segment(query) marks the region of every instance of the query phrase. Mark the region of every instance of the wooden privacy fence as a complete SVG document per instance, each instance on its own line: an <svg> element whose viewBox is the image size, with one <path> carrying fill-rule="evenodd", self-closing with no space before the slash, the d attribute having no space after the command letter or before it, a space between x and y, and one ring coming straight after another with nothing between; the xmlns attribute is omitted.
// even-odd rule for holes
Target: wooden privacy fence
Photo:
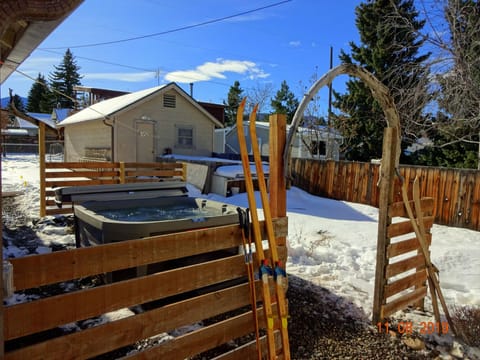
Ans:
<svg viewBox="0 0 480 360"><path fill-rule="evenodd" d="M387 254L387 261L385 271L384 292L384 300L381 306L380 314L380 318L383 319L396 312L405 308L410 305L419 305L423 308L423 300L427 293L427 288L426 284L427 276L427 272L425 266L425 258L422 254L419 241L415 235L411 220L400 219L408 216L403 201L393 203L389 208L389 214L392 218L393 222L387 226L387 236L390 240L386 250ZM427 233L427 246L431 245L431 238L430 229L433 224L433 218L432 214L434 202L432 198L421 198L424 225ZM411 203L413 208L413 200Z"/></svg>
<svg viewBox="0 0 480 360"><path fill-rule="evenodd" d="M430 197L434 199L433 210L435 217L435 223L452 226L467 228L480 231L480 170L438 168L400 165L400 174L411 184L417 175L420 180L422 197ZM294 158L292 162L292 184L299 187L312 194L329 198L370 205L378 207L379 191L377 184L379 177L379 165L368 163L340 161L339 162ZM401 201L401 185L397 178L395 185L394 196L395 201Z"/></svg>
<svg viewBox="0 0 480 360"><path fill-rule="evenodd" d="M44 171L41 171L40 194L40 216L59 214L72 213L71 203L64 203L61 209L57 207L54 199L55 194L54 190L59 187L78 186L109 184L117 184L160 181L176 179L186 181L186 169L184 163L176 162L140 163L110 162L46 162Z"/></svg>
<svg viewBox="0 0 480 360"><path fill-rule="evenodd" d="M69 359L84 359L115 351L115 357L137 348L138 343L166 332L170 332L181 327L203 322L203 326L193 331L132 353L128 358L184 359L217 347L218 359L240 359L255 358L255 336L244 339L242 346L229 347L228 342L253 333L254 327L244 255L230 252L231 256L211 258L188 264L182 262L171 265L172 260L205 254L214 251L236 248L242 243L239 224L223 226L120 242L41 255L35 255L8 260L13 264L13 283L17 292L37 288L34 293L45 294L42 298L4 307L4 323L5 359L38 359L42 358ZM169 269L140 277L92 287L75 286L73 281L117 270L165 262L170 264ZM163 299L162 306L149 306L126 317L101 323L92 327L84 327L88 319L96 319L103 314ZM286 218L275 219L275 236L286 236L287 226ZM76 331L67 334L60 327L72 323L78 325ZM266 329L262 309L258 307L261 328ZM278 249L283 259L286 255L286 247L281 245ZM53 284L61 284L55 292ZM59 293L58 289L70 289ZM277 349L282 347L278 339Z"/></svg>

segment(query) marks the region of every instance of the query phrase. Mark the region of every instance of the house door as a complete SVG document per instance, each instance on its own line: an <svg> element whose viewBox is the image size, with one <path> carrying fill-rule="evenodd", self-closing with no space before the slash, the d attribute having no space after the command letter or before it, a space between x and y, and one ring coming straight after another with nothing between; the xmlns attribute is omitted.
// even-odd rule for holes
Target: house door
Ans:
<svg viewBox="0 0 480 360"><path fill-rule="evenodd" d="M155 162L155 145L154 140L155 138L154 133L155 127L153 122L140 121L136 123L136 162Z"/></svg>

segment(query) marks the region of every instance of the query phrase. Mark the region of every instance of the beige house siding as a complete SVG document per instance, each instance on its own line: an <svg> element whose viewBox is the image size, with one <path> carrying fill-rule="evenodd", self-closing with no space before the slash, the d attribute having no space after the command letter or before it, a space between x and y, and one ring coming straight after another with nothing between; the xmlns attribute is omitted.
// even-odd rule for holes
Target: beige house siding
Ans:
<svg viewBox="0 0 480 360"><path fill-rule="evenodd" d="M86 156L86 148L103 148L107 149L111 148L111 128L107 126L101 121L93 121L77 124L73 124L65 128L65 132L64 136L65 140L65 161L75 162L80 161Z"/></svg>
<svg viewBox="0 0 480 360"><path fill-rule="evenodd" d="M184 94L179 93L177 89L172 88L165 91L159 92L152 97L141 100L118 112L110 117L107 122L114 125L114 155L113 160L129 162L146 161L155 161L169 149L172 153L182 155L211 156L213 149L213 143L215 123L210 115L194 105ZM91 120L65 126L66 140L67 161L76 161L84 155L86 147L98 147L111 146L111 128L105 125L102 120ZM164 95L168 95L170 100L174 99L174 107L164 106ZM179 130L182 135L183 143L179 142Z"/></svg>

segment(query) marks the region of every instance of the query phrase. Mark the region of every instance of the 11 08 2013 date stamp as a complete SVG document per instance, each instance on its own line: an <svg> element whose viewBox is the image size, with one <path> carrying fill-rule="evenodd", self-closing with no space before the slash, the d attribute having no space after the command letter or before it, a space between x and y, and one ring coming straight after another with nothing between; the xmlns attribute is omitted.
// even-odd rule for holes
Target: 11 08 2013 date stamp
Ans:
<svg viewBox="0 0 480 360"><path fill-rule="evenodd" d="M413 332L417 332L423 335L436 333L441 334L447 334L449 331L449 326L448 322L427 322L423 321L419 322L407 321L399 321L396 325L385 322L377 322L377 329L379 333L386 333L388 334L390 330L398 332L400 334L412 334Z"/></svg>

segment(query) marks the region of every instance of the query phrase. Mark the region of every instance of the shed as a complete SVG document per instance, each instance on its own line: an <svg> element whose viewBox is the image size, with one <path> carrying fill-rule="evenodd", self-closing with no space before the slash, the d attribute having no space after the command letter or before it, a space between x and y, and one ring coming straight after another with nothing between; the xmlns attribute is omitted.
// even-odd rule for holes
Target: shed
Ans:
<svg viewBox="0 0 480 360"><path fill-rule="evenodd" d="M292 156L302 158L310 158L339 160L340 154L340 146L343 142L343 138L336 130L323 126L319 126L308 128L299 128L295 136L292 146ZM225 132L222 130L216 130L218 138L217 143L224 142L224 153L229 154L239 154L239 148L236 124L231 129ZM269 122L264 122L256 121L257 138L259 143L259 147L262 156L268 156L269 152ZM248 126L249 122L244 122L245 132L247 139L247 148L250 149L251 145ZM287 134L289 130L289 126L287 126Z"/></svg>
<svg viewBox="0 0 480 360"><path fill-rule="evenodd" d="M211 156L213 149L214 128L224 126L175 83L170 83L165 85L147 89L102 101L92 105L66 118L58 126L64 128L65 156L65 161L80 161L86 157L109 161L142 162L153 162L161 155L172 152L181 155Z"/></svg>

